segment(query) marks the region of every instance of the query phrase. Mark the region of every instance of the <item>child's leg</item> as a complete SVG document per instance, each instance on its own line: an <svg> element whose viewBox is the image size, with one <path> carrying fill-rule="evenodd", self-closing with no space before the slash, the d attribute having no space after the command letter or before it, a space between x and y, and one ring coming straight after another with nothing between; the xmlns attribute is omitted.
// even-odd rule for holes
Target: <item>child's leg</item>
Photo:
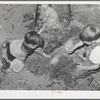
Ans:
<svg viewBox="0 0 100 100"><path fill-rule="evenodd" d="M9 56L11 55L10 52L10 42L8 41L4 41L2 44L2 54L1 61L3 65L2 68L3 71L7 70L8 72L10 69L10 64L11 60L15 59L14 58L12 59L8 59L13 57Z"/></svg>
<svg viewBox="0 0 100 100"><path fill-rule="evenodd" d="M1 61L3 65L2 68L3 71L7 70L8 68L9 70L10 64L10 63L6 61L6 59L2 57L1 56Z"/></svg>

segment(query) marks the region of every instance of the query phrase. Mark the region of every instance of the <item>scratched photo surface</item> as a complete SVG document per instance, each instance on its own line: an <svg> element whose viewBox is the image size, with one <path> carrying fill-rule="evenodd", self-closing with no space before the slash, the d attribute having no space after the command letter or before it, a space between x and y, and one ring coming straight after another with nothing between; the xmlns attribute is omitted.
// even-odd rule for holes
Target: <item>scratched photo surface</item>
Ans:
<svg viewBox="0 0 100 100"><path fill-rule="evenodd" d="M29 4L0 4L0 90L66 90L64 91L71 90L100 90L100 67L99 69L100 59L99 48L100 43L99 39L100 29L100 5L86 4ZM77 48L76 46L80 44Z"/></svg>

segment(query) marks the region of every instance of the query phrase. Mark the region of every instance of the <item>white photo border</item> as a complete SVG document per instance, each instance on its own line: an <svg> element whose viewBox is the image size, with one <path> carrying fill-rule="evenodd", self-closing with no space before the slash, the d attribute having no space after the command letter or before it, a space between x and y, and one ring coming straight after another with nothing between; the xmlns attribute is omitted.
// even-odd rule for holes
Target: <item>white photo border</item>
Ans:
<svg viewBox="0 0 100 100"><path fill-rule="evenodd" d="M98 91L61 91L59 90L60 91L53 90L55 91L50 90L52 91L44 91L46 90L41 91L37 90L38 91L30 90L0 90L0 99L100 99L100 92ZM0 1L0 4L95 4L99 5L100 3L100 1Z"/></svg>

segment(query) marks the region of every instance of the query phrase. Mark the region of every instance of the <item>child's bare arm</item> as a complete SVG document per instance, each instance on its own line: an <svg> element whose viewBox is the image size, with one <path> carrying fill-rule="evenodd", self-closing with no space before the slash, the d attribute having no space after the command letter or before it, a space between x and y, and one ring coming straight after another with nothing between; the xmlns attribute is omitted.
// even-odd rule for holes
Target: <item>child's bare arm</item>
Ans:
<svg viewBox="0 0 100 100"><path fill-rule="evenodd" d="M41 56L43 56L47 58L48 58L52 57L50 55L46 55L43 51L44 50L38 49L34 52L37 54Z"/></svg>
<svg viewBox="0 0 100 100"><path fill-rule="evenodd" d="M76 66L76 67L80 68L82 70L94 70L99 68L100 67L99 64L95 65L88 66L84 66L81 64Z"/></svg>
<svg viewBox="0 0 100 100"><path fill-rule="evenodd" d="M68 53L70 54L74 52L74 50L80 47L84 44L81 40L80 42L73 47L69 49Z"/></svg>

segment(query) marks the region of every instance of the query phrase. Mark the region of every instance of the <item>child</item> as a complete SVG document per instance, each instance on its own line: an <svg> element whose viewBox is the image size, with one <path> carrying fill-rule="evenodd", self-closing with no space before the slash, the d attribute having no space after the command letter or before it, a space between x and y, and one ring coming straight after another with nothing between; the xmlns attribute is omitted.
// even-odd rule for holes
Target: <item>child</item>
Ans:
<svg viewBox="0 0 100 100"><path fill-rule="evenodd" d="M100 29L95 25L87 25L83 30L79 37L81 40L79 43L70 49L69 48L69 53L73 53L74 51L80 47L87 45L86 46L86 54L84 58L87 60L89 60L91 63L91 65L85 65L84 63L84 65L80 63L80 64L75 67L79 68L81 70L94 70L99 68L100 66L99 67L100 63Z"/></svg>
<svg viewBox="0 0 100 100"><path fill-rule="evenodd" d="M51 7L49 4L41 4L41 12L39 20L40 19L41 28L38 33L40 34L42 32L46 30L50 30L55 29L53 30L58 30L60 26L58 16L55 10L52 8Z"/></svg>
<svg viewBox="0 0 100 100"><path fill-rule="evenodd" d="M4 46L2 47L6 46L7 48L7 56L10 61L11 61L10 66L11 64L11 69L13 69L13 71L18 72L20 72L24 67L24 62L27 58L29 56L35 52L38 48L43 48L44 46L44 41L41 36L34 31L31 31L27 33L26 34L24 37L24 39L14 40L10 43L8 42L2 45Z"/></svg>

